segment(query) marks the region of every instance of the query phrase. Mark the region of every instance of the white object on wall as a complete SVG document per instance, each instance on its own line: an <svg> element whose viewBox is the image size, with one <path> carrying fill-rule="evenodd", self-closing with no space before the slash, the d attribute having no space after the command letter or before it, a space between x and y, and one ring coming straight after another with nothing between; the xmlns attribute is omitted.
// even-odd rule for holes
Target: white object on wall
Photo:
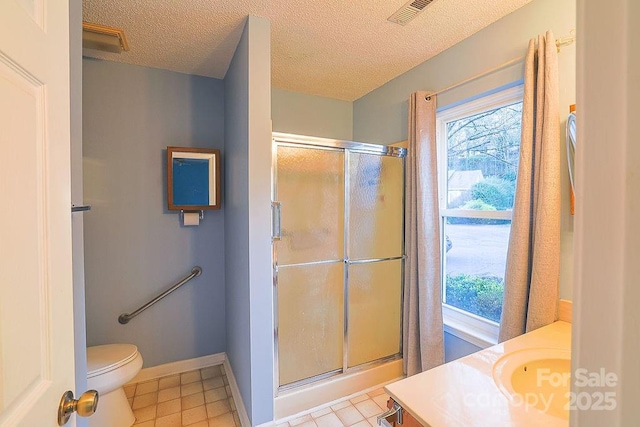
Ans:
<svg viewBox="0 0 640 427"><path fill-rule="evenodd" d="M198 212L184 212L183 217L183 222L184 226L198 226L200 221L200 215L202 215Z"/></svg>

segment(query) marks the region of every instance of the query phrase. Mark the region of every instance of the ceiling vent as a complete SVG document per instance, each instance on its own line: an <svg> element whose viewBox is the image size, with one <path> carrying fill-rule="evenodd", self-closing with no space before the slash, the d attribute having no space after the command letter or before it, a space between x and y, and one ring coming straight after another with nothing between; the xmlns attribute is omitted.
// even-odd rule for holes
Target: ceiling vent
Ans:
<svg viewBox="0 0 640 427"><path fill-rule="evenodd" d="M123 30L85 22L83 22L83 48L99 50L108 52L119 53L123 51L128 51L129 47Z"/></svg>
<svg viewBox="0 0 640 427"><path fill-rule="evenodd" d="M401 25L405 25L414 18L421 12L430 4L435 0L414 0L410 1L388 18L388 21Z"/></svg>

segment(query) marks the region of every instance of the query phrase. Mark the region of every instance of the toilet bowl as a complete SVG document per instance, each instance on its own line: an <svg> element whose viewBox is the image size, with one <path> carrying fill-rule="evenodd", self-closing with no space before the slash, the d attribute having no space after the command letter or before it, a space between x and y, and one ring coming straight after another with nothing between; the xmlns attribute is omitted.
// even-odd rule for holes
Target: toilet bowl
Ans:
<svg viewBox="0 0 640 427"><path fill-rule="evenodd" d="M89 427L129 427L134 424L135 418L122 386L133 379L142 368L143 360L135 345L127 344L110 344L90 347L87 348L87 383L88 389L98 390L99 396L97 410L91 417L87 418Z"/></svg>

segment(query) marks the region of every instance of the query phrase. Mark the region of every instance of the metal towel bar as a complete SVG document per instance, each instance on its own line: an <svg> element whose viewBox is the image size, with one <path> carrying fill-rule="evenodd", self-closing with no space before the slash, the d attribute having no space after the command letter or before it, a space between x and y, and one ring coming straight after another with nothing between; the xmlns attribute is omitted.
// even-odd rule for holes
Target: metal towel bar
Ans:
<svg viewBox="0 0 640 427"><path fill-rule="evenodd" d="M125 324L145 310L153 305L176 290L183 285L192 279L201 275L202 273L202 267L196 266L191 270L191 274L180 281L150 301L131 313L125 313L121 314L118 318L118 322L121 324Z"/></svg>

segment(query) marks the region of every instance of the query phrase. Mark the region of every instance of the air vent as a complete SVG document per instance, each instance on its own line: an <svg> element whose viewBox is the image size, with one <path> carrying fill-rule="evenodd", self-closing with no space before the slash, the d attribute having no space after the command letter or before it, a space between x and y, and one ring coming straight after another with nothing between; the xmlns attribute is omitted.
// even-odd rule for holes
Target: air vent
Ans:
<svg viewBox="0 0 640 427"><path fill-rule="evenodd" d="M388 21L401 25L405 25L414 18L421 12L430 4L435 0L414 0L407 3L401 8L391 16L388 19Z"/></svg>

